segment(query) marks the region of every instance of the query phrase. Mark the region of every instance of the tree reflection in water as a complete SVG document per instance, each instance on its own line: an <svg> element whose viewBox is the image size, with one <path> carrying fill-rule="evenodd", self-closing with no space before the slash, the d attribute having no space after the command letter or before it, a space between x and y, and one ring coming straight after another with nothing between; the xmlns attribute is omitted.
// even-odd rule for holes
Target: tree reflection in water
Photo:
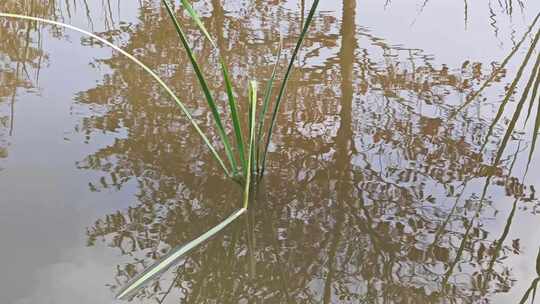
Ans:
<svg viewBox="0 0 540 304"><path fill-rule="evenodd" d="M270 167L249 216L228 228L223 234L193 252L170 273L141 291L137 297L194 303L486 303L495 294L508 291L516 279L511 269L501 261L522 251L519 240L507 239L519 205L532 206L537 203L533 188L511 173L517 152L493 164L493 156L498 152L503 123L496 124L493 138L486 142L492 117L475 110L500 101L483 92L463 112L455 113L467 96L473 96L486 81L502 91L507 71L477 62L464 62L456 68L439 63L419 49L393 46L355 23L356 0L344 0L341 18L322 12L317 18L289 87L285 105L277 124ZM225 217L239 202L239 190L221 176L211 158L186 121L151 79L144 76L138 67L119 55L93 62L110 70L98 85L77 95L79 105L99 105L100 112L82 117L78 128L90 140L96 133L126 130L128 134L77 163L79 169L102 171L102 177L90 183L91 190L120 189L131 183L137 186L137 200L128 210L119 210L96 221L87 231L89 246L104 242L126 256L126 263L117 266L114 289L175 247L191 239ZM254 1L237 8L231 1L196 2L231 68L235 84L251 77L264 81L270 74L279 27L288 50L298 33L302 15L284 8L284 0L273 3ZM179 49L165 11L154 1L144 1L137 22L101 34L110 38L126 37L123 47L159 72L177 90L203 125L212 125L196 88L196 81ZM488 194L482 201L482 186L485 181L514 200L501 233L487 229L499 209ZM218 79L215 54L192 27L188 32L200 58L206 58L205 71ZM1 98L15 93L0 88ZM35 55L24 60L31 63L40 56ZM239 100L246 100L245 92L239 92ZM15 78L2 72L1 79Z"/></svg>

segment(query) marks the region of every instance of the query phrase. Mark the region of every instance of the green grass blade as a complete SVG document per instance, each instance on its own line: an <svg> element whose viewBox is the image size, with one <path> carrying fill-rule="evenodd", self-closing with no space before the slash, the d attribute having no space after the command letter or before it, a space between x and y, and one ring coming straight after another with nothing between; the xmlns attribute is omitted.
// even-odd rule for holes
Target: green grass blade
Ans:
<svg viewBox="0 0 540 304"><path fill-rule="evenodd" d="M224 79L232 121L239 155L240 162L243 168L244 176L246 173L246 167L244 146L244 142L241 128L241 124L238 113L239 113L236 100L234 96L232 84L230 81L228 70L223 59L220 54L220 66ZM206 38L212 45L215 49L217 47L214 41L205 27L198 14L187 0L181 0L182 5L187 11L190 16L194 21Z"/></svg>
<svg viewBox="0 0 540 304"><path fill-rule="evenodd" d="M169 254L137 276L122 289L117 295L117 299L124 299L132 294L141 287L157 276L159 274L166 270L186 254L207 240L215 235L236 219L246 211L246 208L241 208L224 220L200 236L186 244L173 249L170 254Z"/></svg>
<svg viewBox="0 0 540 304"><path fill-rule="evenodd" d="M249 130L250 132L248 152L247 167L247 171L248 173L245 177L245 185L243 200L243 208L248 209L251 183L251 169L252 161L254 153L253 153L255 137L255 119L256 115L257 95L257 83L254 81L249 81L249 101L250 105L249 122Z"/></svg>
<svg viewBox="0 0 540 304"><path fill-rule="evenodd" d="M303 28L292 55L284 77L281 84L279 91L278 96L275 103L269 128L261 165L261 177L264 173L268 149L271 139L272 134L280 104L285 92L286 85L287 83L297 55L308 30L310 25L312 21L316 10L320 0L314 0L306 20L303 26Z"/></svg>
<svg viewBox="0 0 540 304"><path fill-rule="evenodd" d="M491 75L483 84L478 90L468 97L467 97L465 102L457 109L454 112L449 118L449 120L453 118L473 101L496 77L503 70L510 60L515 54L519 49L530 33L540 17L540 13L538 13L526 32L521 39L503 61L501 64Z"/></svg>
<svg viewBox="0 0 540 304"><path fill-rule="evenodd" d="M247 167L245 154L244 147L244 141L242 133L241 125L241 121L238 114L237 102L234 96L233 89L226 66L222 58L220 63L226 88L233 126L234 131L241 165L244 173L244 178L247 174Z"/></svg>
<svg viewBox="0 0 540 304"><path fill-rule="evenodd" d="M248 132L250 141L249 143L248 156L250 159L250 167L248 171L251 176L251 168L257 168L256 161L254 157L255 147L255 139L251 140L251 133L256 134L256 113L252 110L256 109L256 101L257 103L256 94L256 83L252 81L249 81L248 104L249 104L248 109Z"/></svg>
<svg viewBox="0 0 540 304"><path fill-rule="evenodd" d="M213 98L207 83L203 75L199 65L188 43L186 35L184 33L168 0L162 0L171 19L175 27L177 33L193 67L200 85L206 98L209 107L211 111L220 137L224 145L226 154L232 168L233 174L235 174L237 169L236 159L233 154L231 146L222 123L221 117L216 104Z"/></svg>
<svg viewBox="0 0 540 304"><path fill-rule="evenodd" d="M254 81L250 81L249 88L249 116L248 114L249 122L248 129L250 136L250 143L249 156L251 159L250 169L249 173L253 174L252 170L257 168L257 161L255 157L255 150L256 146L255 139L255 135L257 131L256 128L256 119L257 97L257 83ZM250 135L253 134L253 136Z"/></svg>
<svg viewBox="0 0 540 304"><path fill-rule="evenodd" d="M15 14L3 13L0 12L0 17L4 17L21 19L35 21L58 26L70 29L91 37L110 47L121 54L125 56L139 66L152 77L156 80L159 84L175 102L180 108L209 149L212 154L224 171L226 175L230 176L231 175L221 158L206 136L200 128L186 107L174 93L170 87L166 85L164 81L148 67L132 55L106 40L94 34L74 26L59 22L40 18Z"/></svg>
<svg viewBox="0 0 540 304"><path fill-rule="evenodd" d="M202 32L212 45L215 48L217 48L215 43L206 29L198 14L193 8L189 2L189 1L185 0L181 0L182 6L186 9L188 13Z"/></svg>
<svg viewBox="0 0 540 304"><path fill-rule="evenodd" d="M260 145L263 137L264 121L270 104L270 100L272 92L273 86L278 66L280 61L282 49L282 39L280 34L279 45L275 63L272 72L271 76L267 83L263 100L262 110L261 111L259 117L256 139L256 160L259 165L260 162ZM261 168L257 168L257 172L260 172Z"/></svg>

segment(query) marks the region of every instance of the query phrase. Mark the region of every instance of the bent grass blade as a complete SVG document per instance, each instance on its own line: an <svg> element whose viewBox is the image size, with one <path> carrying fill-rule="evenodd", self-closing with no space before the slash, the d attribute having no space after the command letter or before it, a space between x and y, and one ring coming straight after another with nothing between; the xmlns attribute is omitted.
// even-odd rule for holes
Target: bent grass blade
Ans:
<svg viewBox="0 0 540 304"><path fill-rule="evenodd" d="M247 208L241 208L226 219L194 240L171 251L172 252L137 276L122 289L117 295L117 299L125 299L134 294L138 290L158 275L172 266L176 262L190 251L209 239L214 236L231 223L244 213L246 212Z"/></svg>
<svg viewBox="0 0 540 304"><path fill-rule="evenodd" d="M176 103L180 108L209 149L213 156L219 164L227 176L232 176L221 158L206 136L200 128L186 107L174 93L170 87L155 73L148 67L135 57L117 46L106 40L92 33L68 24L46 19L16 14L6 13L0 12L0 17L3 17L19 19L35 21L67 28L89 36L110 47L121 54L125 56L139 66L146 72L155 79L158 83Z"/></svg>
<svg viewBox="0 0 540 304"><path fill-rule="evenodd" d="M243 195L243 207L234 213L226 219L202 235L187 244L174 249L171 253L136 277L121 290L117 296L118 300L127 298L154 278L159 274L165 271L186 254L216 234L239 217L241 215L246 212L249 203L251 184L251 173L246 176L245 187ZM256 82L252 81L249 84L250 119L249 124L250 130L250 134L248 154L250 156L247 161L247 169L250 173L253 154L255 127L255 117L257 94L257 87Z"/></svg>

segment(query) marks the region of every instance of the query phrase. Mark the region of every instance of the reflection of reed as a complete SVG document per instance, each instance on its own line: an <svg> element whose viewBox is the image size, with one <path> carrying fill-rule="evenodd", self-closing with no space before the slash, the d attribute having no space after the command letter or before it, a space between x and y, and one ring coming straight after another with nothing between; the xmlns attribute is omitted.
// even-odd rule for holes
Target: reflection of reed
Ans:
<svg viewBox="0 0 540 304"><path fill-rule="evenodd" d="M466 101L459 107L455 110L450 118L453 118L465 108L481 94L486 88L490 86L495 79L496 79L505 68L508 63L513 57L520 48L522 44L526 39L540 17L540 13L536 15L536 16L529 28L524 34L521 39L507 56L503 60L499 66L493 71L491 75L482 85L479 89L475 91L471 94L467 96ZM508 90L511 94L513 90ZM533 46L529 49L532 50ZM518 75L522 75L519 72ZM528 61L528 58L525 60Z"/></svg>
<svg viewBox="0 0 540 304"><path fill-rule="evenodd" d="M536 259L536 273L538 277L534 279L531 283L530 287L528 288L523 296L520 301L519 304L525 304L529 297L531 298L531 304L534 304L534 302L538 285L540 282L540 248Z"/></svg>
<svg viewBox="0 0 540 304"><path fill-rule="evenodd" d="M497 3L502 12L512 18L514 11L514 1L516 1L520 8L522 13L525 9L525 5L522 0L504 0L503 2L497 0L496 4ZM498 33L498 29L496 25L496 15L493 10L492 5L492 0L488 0L488 6L490 14L490 19L493 21L489 24L495 29L495 37ZM469 18L469 9L468 0L464 0L463 4L464 24L466 30ZM418 16L424 11L428 4L429 4L430 0L424 0L420 5ZM391 5L391 0L386 0L385 5L385 9L390 3Z"/></svg>
<svg viewBox="0 0 540 304"><path fill-rule="evenodd" d="M525 123L530 114L537 93L538 85L537 77L539 77L540 55L538 55L537 59L532 69L524 89L503 137L498 146L495 157L492 164L495 167L499 165L511 135L514 133L517 122L523 112L523 108L532 88L532 95L530 99L530 105ZM491 137L494 129L505 112L505 108L508 104L512 96L533 53L540 38L540 29L536 35L529 48L526 55L509 87L506 92L505 96L501 103L495 116L491 121L483 144L481 147L481 153L483 152ZM458 251L456 257L446 272L442 285L446 286L450 277L454 270L464 251L465 245L469 240L470 235L476 219L480 214L492 179L492 175L488 175L485 181L480 199L477 204L476 210L468 225ZM484 290L490 277L496 260L502 247L502 245L510 229L519 197L516 197L512 210L506 224L501 238L497 241L493 257L489 264L487 274L484 283ZM527 164L526 175L536 140L535 135L533 135L531 150ZM522 43L523 39L505 60L505 62L510 59ZM518 153L516 151L509 174L510 175ZM485 82L481 89L487 87ZM536 117L535 121L539 121L540 117ZM538 20L538 14L533 24ZM478 91L472 96L478 96ZM534 134L538 131L535 126ZM462 108L467 104L463 104Z"/></svg>

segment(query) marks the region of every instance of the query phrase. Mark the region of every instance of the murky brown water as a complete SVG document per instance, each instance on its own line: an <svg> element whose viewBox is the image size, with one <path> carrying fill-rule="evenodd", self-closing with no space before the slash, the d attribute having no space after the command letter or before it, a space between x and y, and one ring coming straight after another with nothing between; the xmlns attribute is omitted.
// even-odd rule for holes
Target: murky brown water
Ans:
<svg viewBox="0 0 540 304"><path fill-rule="evenodd" d="M532 22L540 10L539 1L427 1L417 1L323 1L294 71L273 139L267 176L249 213L139 293L134 303L518 303L537 277L536 262L540 241L537 189L540 183L539 148L530 155L539 99L523 104L521 114L513 121L540 50L534 43L540 24ZM157 83L130 61L78 33L25 21L0 18L0 303L112 303L118 287L169 250L196 237L240 206L240 188L224 176L191 126ZM188 63L160 1L5 1L0 2L0 11L24 13L67 22L109 38L160 73L188 105L201 125L213 124ZM230 66L240 100L247 98L243 84L252 77L262 82L269 78L281 29L288 58L310 1L206 1L195 2ZM216 55L186 18L189 35L217 91L221 89ZM531 59L519 69L531 48ZM511 82L523 75L514 89ZM501 73L495 73L507 57Z"/></svg>

